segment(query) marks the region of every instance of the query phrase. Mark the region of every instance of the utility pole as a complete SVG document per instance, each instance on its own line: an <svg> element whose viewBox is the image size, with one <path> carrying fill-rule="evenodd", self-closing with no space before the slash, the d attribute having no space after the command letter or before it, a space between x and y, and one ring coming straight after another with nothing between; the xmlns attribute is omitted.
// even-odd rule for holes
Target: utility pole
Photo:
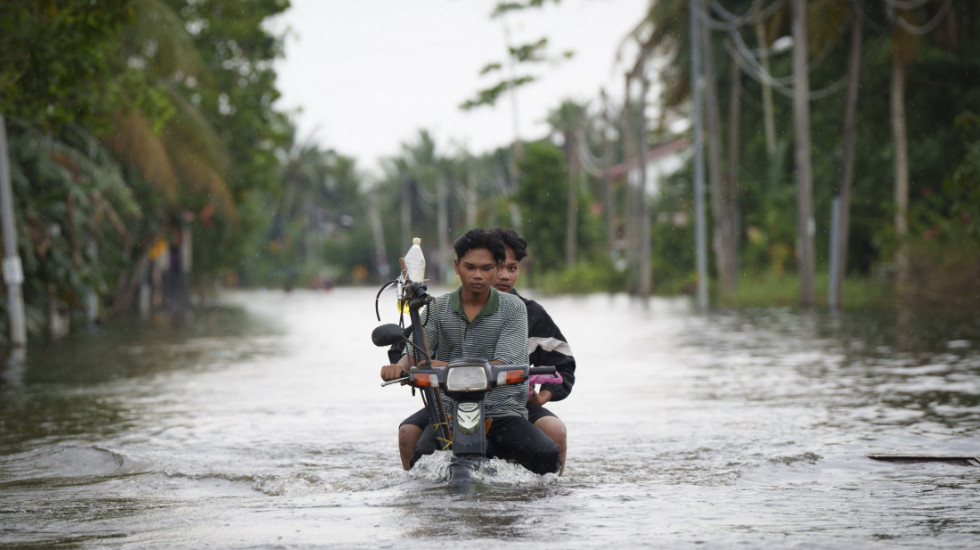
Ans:
<svg viewBox="0 0 980 550"><path fill-rule="evenodd" d="M0 215L2 224L4 257L3 262L3 273L8 292L8 304L10 320L11 338L11 343L14 348L22 348L27 345L24 308L22 292L23 272L20 258L18 254L12 192L4 117L0 114Z"/></svg>
<svg viewBox="0 0 980 550"><path fill-rule="evenodd" d="M699 308L704 312L708 304L707 277L706 231L704 214L704 171L702 129L702 110L700 64L700 37L699 7L698 0L689 0L689 12L692 56L693 122L693 127L695 163L694 169L695 177L694 187L695 199L696 245L696 259L698 280L697 301Z"/></svg>

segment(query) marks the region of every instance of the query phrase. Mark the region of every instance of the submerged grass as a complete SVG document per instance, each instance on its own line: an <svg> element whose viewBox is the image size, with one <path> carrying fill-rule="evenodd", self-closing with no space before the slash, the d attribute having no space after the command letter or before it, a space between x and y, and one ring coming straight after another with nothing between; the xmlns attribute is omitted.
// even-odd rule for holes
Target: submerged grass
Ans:
<svg viewBox="0 0 980 550"><path fill-rule="evenodd" d="M950 311L959 314L980 314L980 246L970 245L957 247L915 246L910 248L910 263L907 284L898 285L895 264L882 264L868 274L851 276L843 280L841 306L842 310L885 310L898 307L913 308L919 311ZM723 307L799 307L801 302L799 277L795 271L774 272L770 270L746 271L740 273L735 291L730 294L721 294L716 280L710 280L711 304ZM628 275L608 262L582 262L573 267L554 272L540 272L527 280L537 291L547 294L619 293L629 291ZM653 275L653 294L659 296L693 296L697 290L697 278L693 272L670 278L658 279L656 269ZM829 308L830 278L825 266L814 274L815 308Z"/></svg>
<svg viewBox="0 0 980 550"><path fill-rule="evenodd" d="M739 280L737 290L731 296L717 296L718 302L721 306L736 307L796 306L800 304L800 280L795 274L782 274L765 273L761 274L745 274ZM895 303L895 294L891 286L865 277L852 277L845 279L842 289L842 307L846 310L852 310L885 307ZM829 275L815 275L814 285L815 289L816 307L829 307Z"/></svg>

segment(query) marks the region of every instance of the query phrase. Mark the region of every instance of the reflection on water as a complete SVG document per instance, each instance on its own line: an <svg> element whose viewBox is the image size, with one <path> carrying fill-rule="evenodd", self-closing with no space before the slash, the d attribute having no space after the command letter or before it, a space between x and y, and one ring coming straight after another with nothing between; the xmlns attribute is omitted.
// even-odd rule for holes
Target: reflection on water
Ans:
<svg viewBox="0 0 980 550"><path fill-rule="evenodd" d="M980 468L937 463L895 464L869 460L871 454L980 456L980 320L864 313L832 316L771 309L695 314L684 300L638 302L624 296L540 297L571 342L580 366L572 397L551 407L569 426L568 463L563 477L538 477L505 462L468 493L453 492L445 482L446 455L429 457L410 473L401 471L395 447L396 425L419 405L406 388L379 386L378 371L385 354L370 345L375 289L337 289L330 292L248 292L227 294L222 306L200 311L181 324L131 323L101 327L53 344L33 343L23 364L7 365L0 382L0 545L39 547L427 547L470 543L522 547L673 546L972 547L980 530ZM381 308L387 322L395 320L394 298Z"/></svg>

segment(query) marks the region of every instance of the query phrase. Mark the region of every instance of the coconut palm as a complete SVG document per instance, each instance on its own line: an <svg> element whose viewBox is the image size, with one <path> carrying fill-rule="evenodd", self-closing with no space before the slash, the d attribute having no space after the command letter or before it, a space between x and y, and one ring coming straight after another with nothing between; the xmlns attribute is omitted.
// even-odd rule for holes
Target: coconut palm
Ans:
<svg viewBox="0 0 980 550"><path fill-rule="evenodd" d="M132 106L122 108L114 114L112 132L104 137L106 144L121 161L132 166L164 198L168 208L176 211L187 207L185 194L195 192L208 197L208 202L231 223L237 220L236 205L223 179L229 165L227 154L217 133L192 99L197 90L213 84L213 80L180 16L164 0L133 0L133 24L127 28L117 62L132 67L140 67L146 79L145 86L133 91L145 97L135 97Z"/></svg>

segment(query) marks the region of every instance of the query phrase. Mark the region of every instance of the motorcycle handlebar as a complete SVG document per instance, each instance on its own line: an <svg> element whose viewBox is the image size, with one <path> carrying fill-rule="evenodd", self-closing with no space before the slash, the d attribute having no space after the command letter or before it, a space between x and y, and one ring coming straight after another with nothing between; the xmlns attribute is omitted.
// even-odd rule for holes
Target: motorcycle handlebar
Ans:
<svg viewBox="0 0 980 550"><path fill-rule="evenodd" d="M529 371L529 375L554 375L556 372L556 368L553 366L539 366L535 367L530 367Z"/></svg>

